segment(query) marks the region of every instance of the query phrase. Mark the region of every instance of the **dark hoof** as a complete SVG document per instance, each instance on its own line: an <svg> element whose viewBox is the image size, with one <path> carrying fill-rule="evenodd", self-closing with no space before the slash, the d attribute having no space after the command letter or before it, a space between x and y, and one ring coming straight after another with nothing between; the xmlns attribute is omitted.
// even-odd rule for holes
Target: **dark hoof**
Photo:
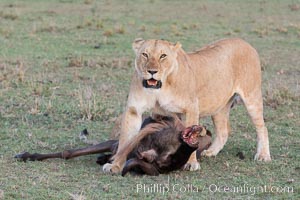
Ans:
<svg viewBox="0 0 300 200"><path fill-rule="evenodd" d="M100 154L97 159L96 163L100 165L104 165L104 164L108 163L112 155L110 154Z"/></svg>
<svg viewBox="0 0 300 200"><path fill-rule="evenodd" d="M18 159L18 160L26 162L30 155L31 154L27 152L23 152L23 153L18 154L13 157L17 159Z"/></svg>
<svg viewBox="0 0 300 200"><path fill-rule="evenodd" d="M237 158L238 156L240 160L244 160L245 158L245 157L243 153L244 152L239 152L236 154Z"/></svg>
<svg viewBox="0 0 300 200"><path fill-rule="evenodd" d="M124 167L121 173L122 176L124 177L129 171L129 169L125 168Z"/></svg>

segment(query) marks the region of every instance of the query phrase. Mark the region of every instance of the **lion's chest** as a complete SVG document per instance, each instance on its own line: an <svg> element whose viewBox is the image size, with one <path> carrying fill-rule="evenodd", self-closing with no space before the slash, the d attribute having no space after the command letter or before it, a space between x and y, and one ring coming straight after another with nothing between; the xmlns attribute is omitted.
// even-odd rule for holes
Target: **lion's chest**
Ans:
<svg viewBox="0 0 300 200"><path fill-rule="evenodd" d="M177 113L183 113L184 109L185 110L181 100L180 100L173 95L171 94L167 94L160 96L157 100L157 101L160 107L167 111Z"/></svg>

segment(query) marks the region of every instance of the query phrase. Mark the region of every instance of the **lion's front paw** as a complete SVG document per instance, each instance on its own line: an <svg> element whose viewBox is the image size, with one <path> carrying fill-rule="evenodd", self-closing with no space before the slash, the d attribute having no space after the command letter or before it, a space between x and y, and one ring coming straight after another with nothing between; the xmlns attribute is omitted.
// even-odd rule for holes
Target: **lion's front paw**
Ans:
<svg viewBox="0 0 300 200"><path fill-rule="evenodd" d="M109 163L106 163L103 167L103 172L107 173L116 174L121 172L121 168L117 165Z"/></svg>
<svg viewBox="0 0 300 200"><path fill-rule="evenodd" d="M209 150L204 150L201 154L201 156L210 157L217 155L213 152L213 151L208 149Z"/></svg>
<svg viewBox="0 0 300 200"><path fill-rule="evenodd" d="M254 160L262 161L269 162L271 161L271 158L269 153L257 153L254 158Z"/></svg>
<svg viewBox="0 0 300 200"><path fill-rule="evenodd" d="M196 171L201 169L200 165L198 161L194 161L192 162L187 162L184 167L183 169L187 171Z"/></svg>

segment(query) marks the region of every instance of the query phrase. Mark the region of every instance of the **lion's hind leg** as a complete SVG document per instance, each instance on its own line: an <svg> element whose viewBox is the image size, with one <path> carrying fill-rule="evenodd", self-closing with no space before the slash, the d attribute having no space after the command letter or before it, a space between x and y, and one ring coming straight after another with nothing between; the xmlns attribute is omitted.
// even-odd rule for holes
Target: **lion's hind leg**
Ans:
<svg viewBox="0 0 300 200"><path fill-rule="evenodd" d="M271 161L269 146L268 131L266 127L265 126L263 115L263 103L262 94L260 89L257 90L247 95L240 94L241 98L243 99L244 103L253 123L255 126L257 134L257 150L256 154L254 158L255 160L264 161Z"/></svg>

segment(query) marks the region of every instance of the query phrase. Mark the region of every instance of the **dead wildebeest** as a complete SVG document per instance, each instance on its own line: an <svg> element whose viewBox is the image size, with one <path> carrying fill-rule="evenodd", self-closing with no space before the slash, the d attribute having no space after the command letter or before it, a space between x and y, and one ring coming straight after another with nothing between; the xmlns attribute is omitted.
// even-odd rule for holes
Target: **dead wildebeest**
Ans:
<svg viewBox="0 0 300 200"><path fill-rule="evenodd" d="M128 171L133 171L144 174L151 175L158 175L161 173L167 173L182 168L187 161L190 155L198 148L198 156L204 150L208 148L211 143L211 133L202 126L196 125L187 128L186 129L178 117L155 116L155 118L147 117L143 123L140 132L136 138L134 138L127 148L123 150L124 155L129 154L128 158L122 173L123 177ZM68 159L84 155L102 153L97 160L97 164L105 164L113 157L118 147L118 140L109 140L96 145L95 145L84 148L67 150L58 153L42 154L35 153L31 154L27 152L16 155L15 158L25 161L29 160L32 161L40 161L51 158L55 158Z"/></svg>

